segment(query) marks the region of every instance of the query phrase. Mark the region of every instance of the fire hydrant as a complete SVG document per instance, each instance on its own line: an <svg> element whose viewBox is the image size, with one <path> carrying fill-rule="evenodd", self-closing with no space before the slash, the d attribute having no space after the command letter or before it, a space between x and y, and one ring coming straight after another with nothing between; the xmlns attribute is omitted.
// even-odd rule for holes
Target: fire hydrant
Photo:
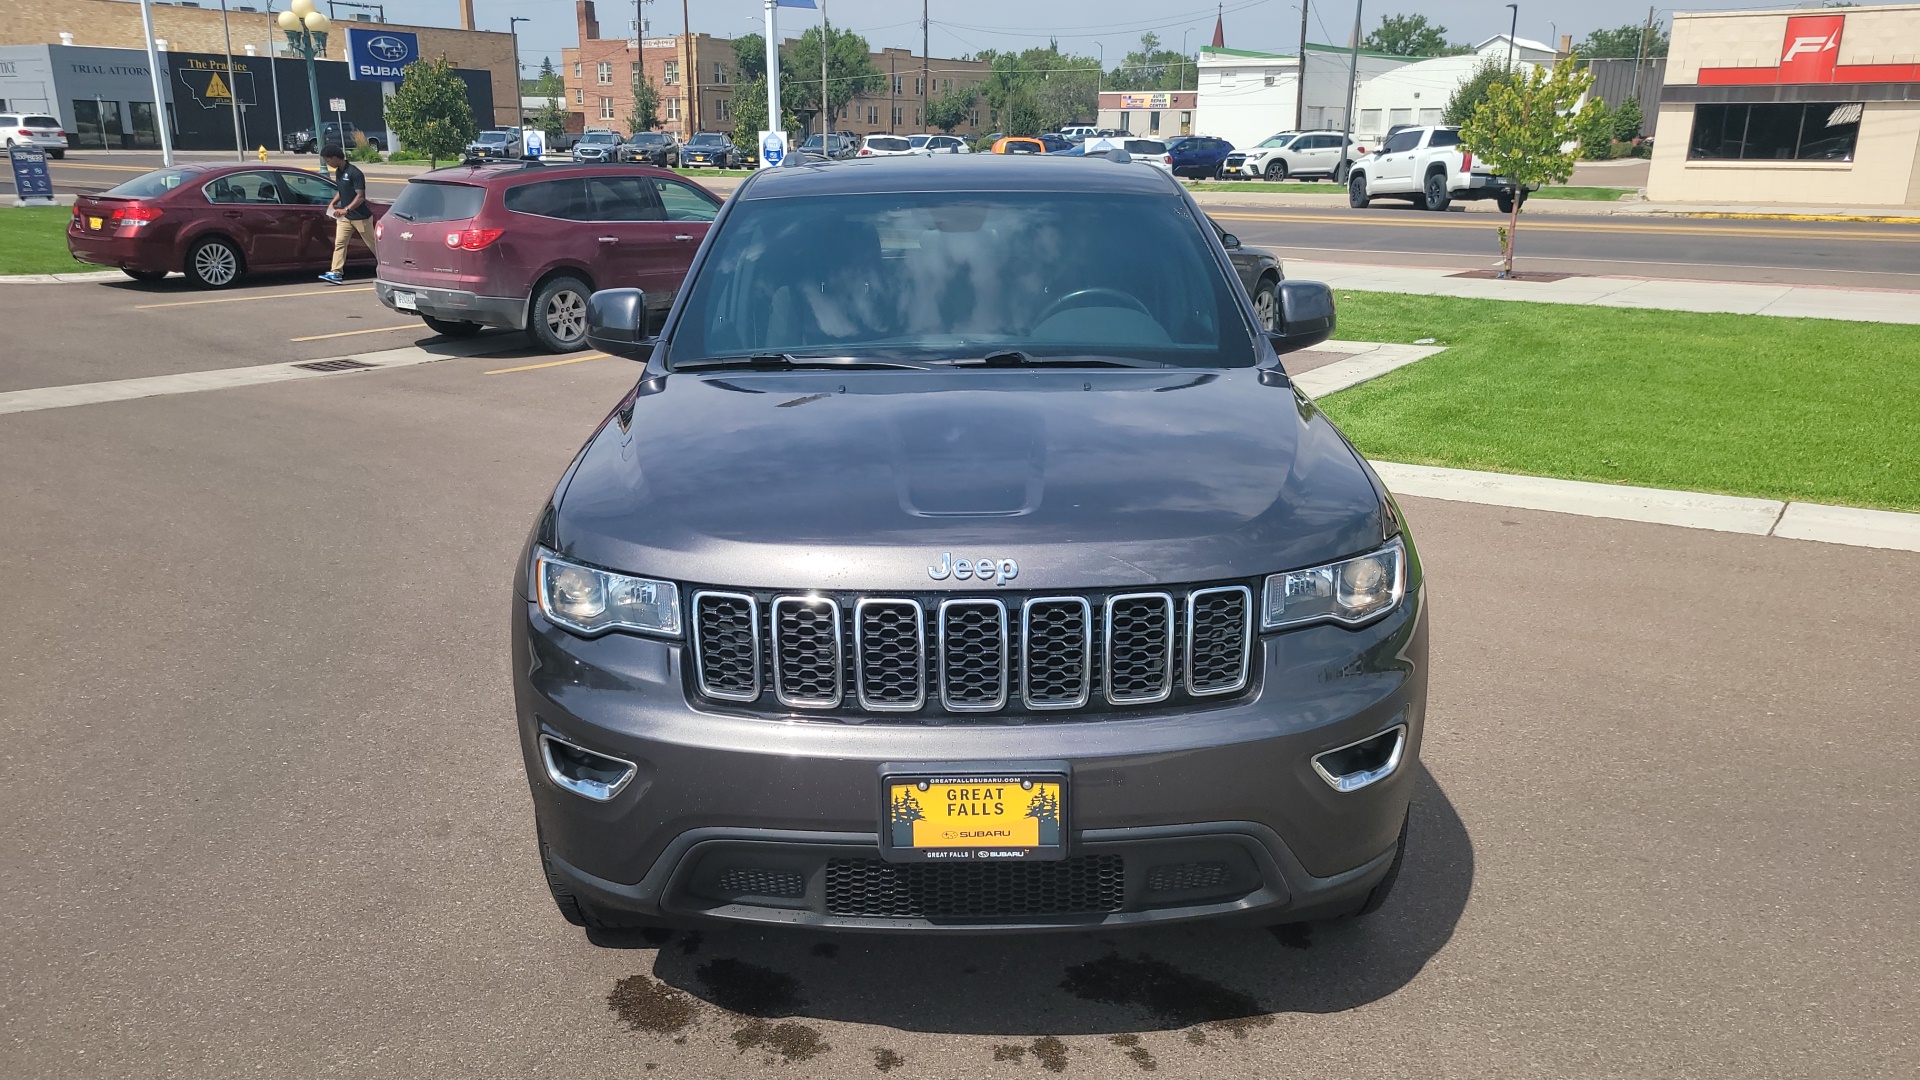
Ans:
<svg viewBox="0 0 1920 1080"><path fill-rule="evenodd" d="M264 163L268 161L268 153L263 143L258 148L258 152L259 160Z"/></svg>

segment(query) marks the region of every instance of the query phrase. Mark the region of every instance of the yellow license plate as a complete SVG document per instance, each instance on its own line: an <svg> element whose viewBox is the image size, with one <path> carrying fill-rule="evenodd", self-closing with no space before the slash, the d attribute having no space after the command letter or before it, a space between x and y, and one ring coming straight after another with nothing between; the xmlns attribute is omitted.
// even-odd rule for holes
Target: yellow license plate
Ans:
<svg viewBox="0 0 1920 1080"><path fill-rule="evenodd" d="M1063 818L1064 781L1060 776L958 776L888 779L886 786L889 845L898 856L909 858L1057 858L1063 856Z"/></svg>
<svg viewBox="0 0 1920 1080"><path fill-rule="evenodd" d="M90 229L97 231L102 228L103 218L96 216L90 216L88 219Z"/></svg>

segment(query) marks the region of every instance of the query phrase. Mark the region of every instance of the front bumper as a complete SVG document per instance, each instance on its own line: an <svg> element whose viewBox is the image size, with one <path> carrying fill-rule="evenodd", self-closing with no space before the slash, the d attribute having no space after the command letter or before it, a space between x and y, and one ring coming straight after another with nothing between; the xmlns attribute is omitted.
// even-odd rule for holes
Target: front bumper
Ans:
<svg viewBox="0 0 1920 1080"><path fill-rule="evenodd" d="M1282 921L1350 911L1387 872L1411 797L1425 708L1425 599L1417 593L1389 618L1358 631L1316 626L1262 638L1256 692L1203 710L1037 720L1017 716L941 724L747 716L693 705L682 643L618 634L583 640L551 625L524 599L515 600L513 674L522 747L541 833L554 875L602 911L675 921L721 920L857 930L1010 931L1137 925L1206 918ZM1007 875L1013 891L1065 888L1068 876L1099 877L1105 898L1089 907L1033 913L977 906L935 911L873 910L873 891L907 888L879 859L879 773L882 762L1067 762L1070 836L1067 863L943 865L914 887L954 895L983 887L967 874ZM636 764L634 778L608 802L593 802L560 788L549 776L539 743L542 733ZM1406 724L1399 768L1359 791L1338 792L1312 769L1315 756Z"/></svg>
<svg viewBox="0 0 1920 1080"><path fill-rule="evenodd" d="M526 329L527 298L489 297L467 291L412 285L376 278L376 296L383 305L402 314L421 314L448 321L463 321L518 330ZM412 294L416 306L411 310L398 307L393 298L394 291Z"/></svg>

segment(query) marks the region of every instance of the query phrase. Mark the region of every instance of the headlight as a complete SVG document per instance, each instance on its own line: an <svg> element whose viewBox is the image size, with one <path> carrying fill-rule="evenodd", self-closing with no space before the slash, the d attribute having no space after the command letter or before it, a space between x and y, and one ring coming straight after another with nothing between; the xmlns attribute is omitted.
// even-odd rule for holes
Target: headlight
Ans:
<svg viewBox="0 0 1920 1080"><path fill-rule="evenodd" d="M1328 620L1355 627L1396 607L1404 597L1406 584L1406 561L1403 542L1397 538L1374 552L1318 567L1270 575L1265 582L1262 630L1275 630Z"/></svg>
<svg viewBox="0 0 1920 1080"><path fill-rule="evenodd" d="M613 628L676 636L682 632L677 588L672 582L629 576L571 562L540 548L535 555L535 590L543 613L548 619L568 629L584 634L596 634Z"/></svg>

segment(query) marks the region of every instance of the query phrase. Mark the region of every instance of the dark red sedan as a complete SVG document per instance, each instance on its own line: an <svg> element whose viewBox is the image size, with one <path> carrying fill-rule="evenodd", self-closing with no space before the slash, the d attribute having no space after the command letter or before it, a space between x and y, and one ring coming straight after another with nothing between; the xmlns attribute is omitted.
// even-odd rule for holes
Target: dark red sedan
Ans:
<svg viewBox="0 0 1920 1080"><path fill-rule="evenodd" d="M101 194L78 196L67 232L70 253L81 262L119 268L138 281L156 281L177 270L195 284L209 289L230 285L244 273L327 269L331 263L336 222L325 213L334 191L326 177L312 171L265 165L180 165L146 173ZM371 267L375 255L355 237L349 250L349 266ZM385 202L369 202L377 219L389 208Z"/></svg>

